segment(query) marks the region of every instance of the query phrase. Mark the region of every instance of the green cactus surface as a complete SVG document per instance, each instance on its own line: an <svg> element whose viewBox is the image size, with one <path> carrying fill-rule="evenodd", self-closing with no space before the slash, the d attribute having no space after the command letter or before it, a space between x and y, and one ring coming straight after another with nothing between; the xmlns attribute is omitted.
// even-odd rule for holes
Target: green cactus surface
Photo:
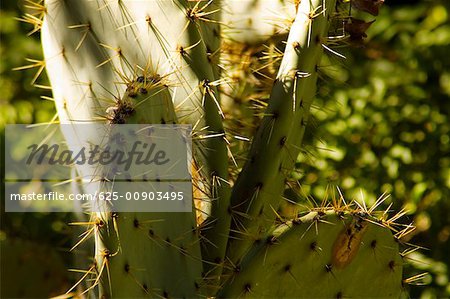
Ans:
<svg viewBox="0 0 450 299"><path fill-rule="evenodd" d="M311 213L282 226L271 235L259 241L250 251L242 262L239 270L232 274L228 283L218 297L231 298L239 297L260 298L284 297L289 298L359 298L363 297L384 298L399 298L403 288L401 282L403 261L399 253L399 245L390 232L370 219L366 219L356 214L348 214L324 211Z"/></svg>

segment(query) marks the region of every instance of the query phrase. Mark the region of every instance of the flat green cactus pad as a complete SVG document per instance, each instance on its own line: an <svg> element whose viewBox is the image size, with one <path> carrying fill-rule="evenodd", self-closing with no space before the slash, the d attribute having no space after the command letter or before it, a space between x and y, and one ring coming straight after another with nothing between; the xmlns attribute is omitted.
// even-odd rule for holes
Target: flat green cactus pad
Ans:
<svg viewBox="0 0 450 299"><path fill-rule="evenodd" d="M198 293L201 286L202 271L201 266L202 265L195 227L194 219L189 218L190 213L121 213L113 215L111 223L118 228L107 230L105 226L99 229L99 238L104 249L100 252L104 253L103 265L97 264L97 270L101 273L104 291L104 296L118 298L191 297Z"/></svg>
<svg viewBox="0 0 450 299"><path fill-rule="evenodd" d="M399 298L402 288L402 262L397 243L389 229L358 215L322 215L315 212L302 222L295 222L279 236L273 235L262 241L248 253L247 257L231 277L219 297L294 298Z"/></svg>

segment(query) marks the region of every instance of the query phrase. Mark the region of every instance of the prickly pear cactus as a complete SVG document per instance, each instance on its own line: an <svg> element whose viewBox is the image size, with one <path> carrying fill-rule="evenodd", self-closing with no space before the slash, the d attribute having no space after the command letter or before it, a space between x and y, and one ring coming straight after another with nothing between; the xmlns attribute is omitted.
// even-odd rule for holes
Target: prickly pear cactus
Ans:
<svg viewBox="0 0 450 299"><path fill-rule="evenodd" d="M202 261L194 213L157 213L101 212L93 215L94 231L96 242L96 262L95 267L98 272L97 282L93 284L98 284L101 296L106 297L191 297L200 294L200 290L202 274ZM158 79L145 74L128 83L126 91L123 97L119 99L117 105L109 109L111 124L121 124L133 123L140 124L175 124L177 120L168 88ZM104 190L119 190L124 188L118 184L112 184ZM176 263L178 267L172 268L171 263ZM152 265L152 267L141 267L144 265ZM111 167L104 170L109 173ZM122 172L120 168L114 171ZM115 178L120 179L120 175Z"/></svg>
<svg viewBox="0 0 450 299"><path fill-rule="evenodd" d="M317 68L322 51L322 41L326 38L331 10L327 10L326 7L335 7L335 1L302 1L298 7L298 12L290 31L284 54L276 80L275 80L267 109L253 141L248 160L238 178L234 187L231 202L237 225L234 226L236 238L230 240L229 251L233 262L238 263L253 241L266 234L276 218L274 211L278 210L284 188L286 176L286 170L291 170L298 155L308 118L310 107L316 92Z"/></svg>
<svg viewBox="0 0 450 299"><path fill-rule="evenodd" d="M401 279L403 262L399 252L399 246L392 234L381 225L374 224L368 215L350 214L332 210L315 211L281 226L251 249L240 266L239 271L234 271L219 297L230 298L238 297L261 298L285 297L290 298L355 298L370 297L399 298L402 291Z"/></svg>
<svg viewBox="0 0 450 299"><path fill-rule="evenodd" d="M79 242L94 236L93 264L70 291L85 281L89 282L83 293L102 298L127 297L297 297L301 298L398 297L402 290L402 261L397 241L390 230L404 232L387 219L387 211L378 216L374 211L382 200L370 209L343 201L326 207L313 207L299 216L300 209L293 209L289 216L281 215L284 192L292 187L286 183L294 170L316 92L318 73L324 52L338 53L329 48L339 42L360 41L370 23L351 18L348 1L325 0L293 1L160 1L46 0L34 4L42 31L45 65L51 83L60 123L76 125L85 122L94 122L105 127L124 124L191 124L193 128L193 162L194 207L190 213L118 212L106 209L91 213L87 232ZM108 168L77 167L78 176L98 178L83 187L87 191L109 190L114 182L101 179ZM74 125L74 130L88 142L105 137L102 130L82 131ZM379 2L366 1L362 7L379 7ZM257 114L252 106L250 102L258 104ZM241 145L244 139L251 145Z"/></svg>

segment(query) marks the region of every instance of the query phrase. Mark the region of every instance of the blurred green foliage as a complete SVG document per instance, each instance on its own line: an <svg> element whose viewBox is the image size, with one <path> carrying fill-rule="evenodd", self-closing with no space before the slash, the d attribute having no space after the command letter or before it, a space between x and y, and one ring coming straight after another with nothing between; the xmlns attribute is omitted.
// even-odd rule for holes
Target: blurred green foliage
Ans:
<svg viewBox="0 0 450 299"><path fill-rule="evenodd" d="M393 203L392 210L409 209L404 223L414 222L417 228L405 241L427 248L411 254L408 259L411 265L406 269L409 276L429 272L422 280L424 286L408 286L411 298L438 298L450 296L449 270L450 264L450 120L450 1L404 1L388 3L381 10L381 14L369 30L365 47L337 49L348 58L344 61L331 54L327 66L323 66L323 76L307 141L307 153L299 157L298 166L302 171L298 176L304 193L319 199L324 197L328 184L340 186L348 199L363 199L373 203L380 194L386 191L392 194L384 206ZM3 0L0 15L0 91L0 128L9 123L38 123L50 121L55 113L53 102L39 98L52 95L49 90L38 89L30 85L37 70L15 71L11 69L29 64L24 58L43 59L37 34L27 38L26 32L32 28L15 20L22 14L20 2ZM57 244L62 247L70 246L68 215L7 215L3 214L0 240L11 236ZM39 85L48 85L44 75L37 80Z"/></svg>
<svg viewBox="0 0 450 299"><path fill-rule="evenodd" d="M70 214L60 213L5 213L3 197L4 191L2 182L1 191L1 210L0 249L2 262L1 273L1 288L0 297L22 296L45 297L51 294L55 295L60 294L63 289L67 289L68 283L62 284L67 278L67 271L61 272L61 267L58 268L60 273L57 279L47 276L56 270L53 264L61 263L64 258L64 265L71 265L72 254L68 253L68 249L73 243L73 230L67 225L73 218ZM52 101L42 99L41 96L51 96L51 90L37 88L31 84L38 68L31 69L24 71L13 71L14 68L32 64L25 59L42 59L42 52L38 34L27 36L30 26L16 20L24 14L22 1L1 1L0 20L0 133L1 146L0 164L4 166L4 125L17 123L28 124L50 122L55 114L55 108ZM49 85L44 72L35 83L42 86ZM26 248L21 245L22 250L10 249L19 244L24 244L28 244ZM20 277L25 280L16 279L14 284L10 277ZM4 170L2 166L0 171L3 182L4 174ZM25 264L17 263L14 259L21 261L28 260ZM54 249L48 253L48 246ZM34 267L39 264L44 267ZM29 283L34 279L35 283Z"/></svg>
<svg viewBox="0 0 450 299"><path fill-rule="evenodd" d="M20 10L20 1L1 1L0 22L0 91L0 130L7 124L22 123L26 124L30 123L49 122L55 113L55 109L52 101L40 99L41 96L51 96L50 90L45 90L34 87L30 84L38 68L35 68L28 71L13 71L13 69L21 66L33 64L25 60L25 58L42 60L42 52L39 40L38 33L28 37L26 32L30 31L30 26L16 20L23 14L23 10ZM36 83L44 86L49 84L45 77L41 76Z"/></svg>

